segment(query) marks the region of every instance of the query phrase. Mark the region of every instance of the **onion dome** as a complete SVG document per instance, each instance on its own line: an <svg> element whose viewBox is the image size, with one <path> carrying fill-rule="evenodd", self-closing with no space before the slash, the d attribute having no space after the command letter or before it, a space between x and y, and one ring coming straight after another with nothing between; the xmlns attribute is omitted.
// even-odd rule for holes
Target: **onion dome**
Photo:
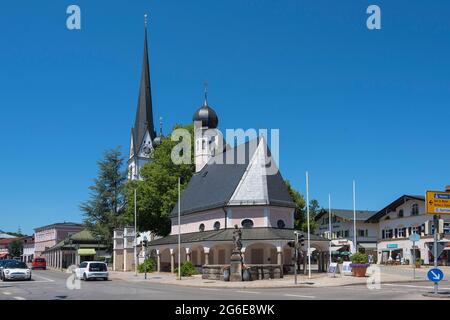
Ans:
<svg viewBox="0 0 450 320"><path fill-rule="evenodd" d="M216 128L217 128L218 124L218 118L216 113L208 104L207 97L207 93L206 84L205 86L205 100L203 106L202 106L194 113L193 118L193 122L194 122L198 121L202 123L202 127L206 127L211 129Z"/></svg>

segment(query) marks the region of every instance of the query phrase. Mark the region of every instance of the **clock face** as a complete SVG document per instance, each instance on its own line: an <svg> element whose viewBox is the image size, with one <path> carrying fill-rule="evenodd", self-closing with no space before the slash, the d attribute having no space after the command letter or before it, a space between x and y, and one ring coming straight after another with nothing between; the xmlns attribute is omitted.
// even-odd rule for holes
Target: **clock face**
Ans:
<svg viewBox="0 0 450 320"><path fill-rule="evenodd" d="M149 156L152 150L150 145L151 144L147 143L143 146L143 151L144 155Z"/></svg>

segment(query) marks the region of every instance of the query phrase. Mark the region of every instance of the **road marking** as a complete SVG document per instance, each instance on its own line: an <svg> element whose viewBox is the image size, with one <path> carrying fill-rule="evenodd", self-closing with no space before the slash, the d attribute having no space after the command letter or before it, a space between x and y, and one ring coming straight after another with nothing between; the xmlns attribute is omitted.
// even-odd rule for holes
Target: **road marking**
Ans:
<svg viewBox="0 0 450 320"><path fill-rule="evenodd" d="M218 291L221 289L213 288L199 288L202 290L214 291Z"/></svg>
<svg viewBox="0 0 450 320"><path fill-rule="evenodd" d="M410 285L392 284L382 284L382 286L393 286L404 287L415 288L428 289L432 289L435 287L431 286L422 286ZM449 290L450 288L448 287L440 287L440 289Z"/></svg>
<svg viewBox="0 0 450 320"><path fill-rule="evenodd" d="M243 291L241 291L239 290L235 292L244 293L249 293L256 294L260 294L260 292L250 291L245 291L241 290Z"/></svg>
<svg viewBox="0 0 450 320"><path fill-rule="evenodd" d="M3 294L6 295L11 295L11 293L6 291L4 291Z"/></svg>
<svg viewBox="0 0 450 320"><path fill-rule="evenodd" d="M25 298L21 297L13 297L14 299L19 300L27 300Z"/></svg>
<svg viewBox="0 0 450 320"><path fill-rule="evenodd" d="M313 299L317 298L314 296L300 295L292 294L284 294L284 296L293 297L308 298Z"/></svg>
<svg viewBox="0 0 450 320"><path fill-rule="evenodd" d="M45 277L43 277L39 275L33 275L33 277L37 277L45 280L48 282L54 282L56 281Z"/></svg>

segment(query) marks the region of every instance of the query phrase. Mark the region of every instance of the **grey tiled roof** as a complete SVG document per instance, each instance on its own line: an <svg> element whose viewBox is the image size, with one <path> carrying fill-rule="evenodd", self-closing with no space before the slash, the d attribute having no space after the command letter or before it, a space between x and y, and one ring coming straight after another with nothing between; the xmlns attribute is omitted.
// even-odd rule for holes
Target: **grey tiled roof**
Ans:
<svg viewBox="0 0 450 320"><path fill-rule="evenodd" d="M331 209L331 212L333 216L337 216L343 219L348 220L353 220L354 214L353 210L351 209ZM365 221L371 217L375 214L376 214L376 211L360 210L356 210L356 220L359 221ZM328 217L328 209L324 209L321 213L316 216L316 220L317 220L321 219L323 215L327 215Z"/></svg>
<svg viewBox="0 0 450 320"><path fill-rule="evenodd" d="M219 155L214 158L199 172L193 175L186 188L181 195L181 216L192 213L226 206L231 198L245 172L256 149L251 146L257 146L249 141L234 148L229 148ZM279 170L276 175L267 175L267 184L269 204L280 206L295 207ZM178 212L178 205L175 205L170 216L176 216ZM225 163L228 156L236 160L231 164ZM245 158L238 162L237 154L245 154ZM245 203L245 205L252 205L252 203ZM269 156L271 152L267 149ZM221 162L216 160L220 158Z"/></svg>
<svg viewBox="0 0 450 320"><path fill-rule="evenodd" d="M242 229L242 240L294 240L294 229L263 228L252 228L250 229ZM206 241L233 241L233 228L229 228L227 229L215 230L200 232L181 234L181 243L192 243ZM153 246L165 245L178 243L178 235L176 234L151 241L148 245ZM329 240L319 236L310 234L310 239L313 241L329 241ZM305 242L307 238L307 234L301 231L297 231L304 236Z"/></svg>
<svg viewBox="0 0 450 320"><path fill-rule="evenodd" d="M372 217L368 218L368 222L378 222L381 217L392 211L396 210L396 208L403 204L408 200L414 200L425 201L425 196L421 195L402 195L391 203L379 211L375 213Z"/></svg>

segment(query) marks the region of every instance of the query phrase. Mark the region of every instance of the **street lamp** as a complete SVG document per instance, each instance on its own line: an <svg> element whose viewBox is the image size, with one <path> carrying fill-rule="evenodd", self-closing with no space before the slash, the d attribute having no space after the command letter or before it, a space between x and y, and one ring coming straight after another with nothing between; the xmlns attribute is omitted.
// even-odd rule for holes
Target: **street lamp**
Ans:
<svg viewBox="0 0 450 320"><path fill-rule="evenodd" d="M144 278L147 279L147 250L148 240L146 236L144 235L143 239L144 253L144 268L145 274Z"/></svg>

